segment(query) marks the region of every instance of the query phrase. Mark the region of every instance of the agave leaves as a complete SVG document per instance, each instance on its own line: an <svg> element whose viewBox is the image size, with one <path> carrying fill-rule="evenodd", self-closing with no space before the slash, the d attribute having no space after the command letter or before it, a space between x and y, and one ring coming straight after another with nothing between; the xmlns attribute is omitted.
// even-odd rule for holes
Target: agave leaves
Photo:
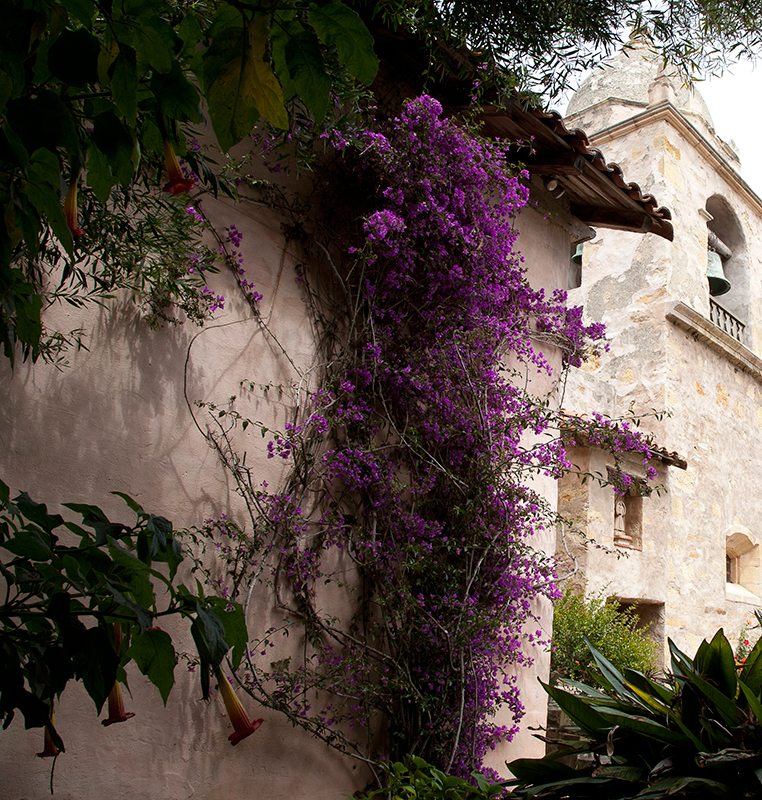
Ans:
<svg viewBox="0 0 762 800"><path fill-rule="evenodd" d="M619 671L587 641L587 645L601 672L600 688L570 681L564 687L544 686L572 722L558 750L542 759L521 759L508 765L516 778L513 798L640 798L732 796L762 798L762 639L756 644L739 673L734 660L732 649L721 629L709 642L703 642L692 660L670 640L671 672L663 679L656 679L632 670ZM558 760L565 755L578 756L575 767L568 767Z"/></svg>

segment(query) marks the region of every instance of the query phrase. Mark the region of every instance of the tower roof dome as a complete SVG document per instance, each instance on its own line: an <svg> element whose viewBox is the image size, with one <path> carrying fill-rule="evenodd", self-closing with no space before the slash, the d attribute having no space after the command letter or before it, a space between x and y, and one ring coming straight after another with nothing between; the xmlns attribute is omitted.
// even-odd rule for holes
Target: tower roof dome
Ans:
<svg viewBox="0 0 762 800"><path fill-rule="evenodd" d="M668 65L665 70L662 58L644 41L632 38L627 47L606 61L584 80L569 102L566 115L571 116L599 103L619 101L627 105L647 107L649 102L649 88L658 76L665 74L670 78L675 90L677 108L686 115L697 117L710 129L714 127L710 112L701 94L692 86L685 86L675 68Z"/></svg>

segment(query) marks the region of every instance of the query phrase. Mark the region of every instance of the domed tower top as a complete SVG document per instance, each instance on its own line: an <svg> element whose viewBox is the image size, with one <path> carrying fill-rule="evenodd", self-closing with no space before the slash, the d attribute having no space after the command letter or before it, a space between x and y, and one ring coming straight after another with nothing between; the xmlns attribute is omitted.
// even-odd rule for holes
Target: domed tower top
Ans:
<svg viewBox="0 0 762 800"><path fill-rule="evenodd" d="M708 138L714 138L714 127L710 112L702 96L694 87L684 85L675 68L669 65L665 68L662 58L641 38L631 38L627 46L597 69L585 80L571 98L566 113L567 117L580 117L579 121L591 135L605 128L633 116L654 103L654 84L663 86L675 106Z"/></svg>

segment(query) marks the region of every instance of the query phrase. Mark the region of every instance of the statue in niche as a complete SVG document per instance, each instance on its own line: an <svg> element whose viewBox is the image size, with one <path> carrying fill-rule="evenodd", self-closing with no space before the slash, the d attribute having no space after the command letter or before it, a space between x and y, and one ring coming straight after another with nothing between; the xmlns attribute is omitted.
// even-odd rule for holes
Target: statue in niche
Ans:
<svg viewBox="0 0 762 800"><path fill-rule="evenodd" d="M624 497L616 496L615 503L614 532L614 541L615 545L624 546L629 546L632 540L626 533L626 515L627 509Z"/></svg>

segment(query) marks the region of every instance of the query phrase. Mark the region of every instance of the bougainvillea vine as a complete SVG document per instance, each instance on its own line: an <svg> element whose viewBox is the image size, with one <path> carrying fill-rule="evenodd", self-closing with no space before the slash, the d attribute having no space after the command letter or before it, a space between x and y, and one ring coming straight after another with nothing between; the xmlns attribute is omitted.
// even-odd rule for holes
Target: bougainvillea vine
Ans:
<svg viewBox="0 0 762 800"><path fill-rule="evenodd" d="M245 535L227 520L207 524L206 534L216 537L229 563L230 597L272 592L285 620L253 642L243 683L253 696L334 745L375 763L410 752L422 756L466 777L501 739L511 738L523 713L514 670L532 659L525 642L544 638L533 618L533 599L555 592L553 563L531 547L534 534L555 523L545 500L527 485L531 474L557 477L568 467L552 406L527 390L527 379L580 362L585 349L603 339L602 326L584 326L580 309L567 308L563 291L548 295L530 288L516 242L515 218L528 201L528 176L509 166L509 144L482 139L474 130L444 118L438 101L423 97L408 103L398 117L372 124L337 156L344 199L326 200L313 235L331 234L321 249L330 263L318 280L305 266L300 272L320 341L322 380L294 419L268 441L268 456L288 461L289 477L277 491L262 485L232 452L223 430L215 441L252 511L253 532ZM280 636L298 623L305 631L303 659L269 660ZM507 706L514 722L499 725L493 715Z"/></svg>

